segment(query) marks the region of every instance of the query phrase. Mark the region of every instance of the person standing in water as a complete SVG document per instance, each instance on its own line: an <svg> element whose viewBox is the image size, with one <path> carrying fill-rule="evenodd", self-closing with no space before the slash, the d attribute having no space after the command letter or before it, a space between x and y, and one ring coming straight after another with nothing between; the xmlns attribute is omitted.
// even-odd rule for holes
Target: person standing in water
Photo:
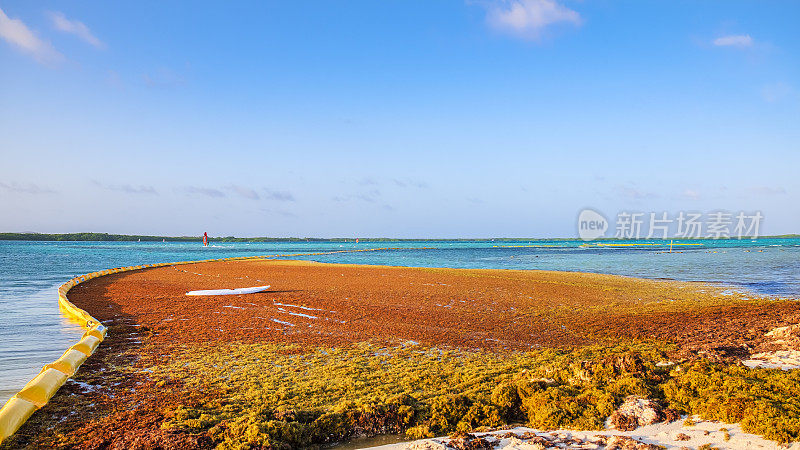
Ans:
<svg viewBox="0 0 800 450"><path fill-rule="evenodd" d="M203 239L203 244L206 248L208 245L208 237L207 232L204 232Z"/></svg>

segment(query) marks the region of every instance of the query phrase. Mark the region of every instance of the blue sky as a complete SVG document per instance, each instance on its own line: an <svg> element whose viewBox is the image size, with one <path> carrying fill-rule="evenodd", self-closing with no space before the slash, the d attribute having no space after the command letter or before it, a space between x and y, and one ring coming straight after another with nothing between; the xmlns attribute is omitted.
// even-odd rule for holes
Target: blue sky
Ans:
<svg viewBox="0 0 800 450"><path fill-rule="evenodd" d="M289 2L37 2L0 0L0 230L52 232L99 231L118 233L303 236L482 237L505 236L574 237L577 211L589 206L612 217L620 211L762 211L764 233L800 233L800 2L661 2L585 0Z"/></svg>

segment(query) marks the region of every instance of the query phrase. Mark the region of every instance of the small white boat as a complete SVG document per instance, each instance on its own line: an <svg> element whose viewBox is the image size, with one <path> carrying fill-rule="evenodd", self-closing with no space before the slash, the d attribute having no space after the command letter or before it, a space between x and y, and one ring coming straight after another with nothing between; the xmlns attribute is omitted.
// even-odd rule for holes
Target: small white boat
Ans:
<svg viewBox="0 0 800 450"><path fill-rule="evenodd" d="M267 290L271 285L267 285L265 286L261 286L244 288L232 289L199 290L187 292L185 295L190 296L205 296L228 295L235 295L248 294L260 292Z"/></svg>

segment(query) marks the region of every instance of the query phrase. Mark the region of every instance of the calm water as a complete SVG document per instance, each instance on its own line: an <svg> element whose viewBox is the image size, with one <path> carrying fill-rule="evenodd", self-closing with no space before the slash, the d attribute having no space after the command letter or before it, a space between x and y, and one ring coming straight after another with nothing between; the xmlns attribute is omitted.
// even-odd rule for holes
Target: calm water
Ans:
<svg viewBox="0 0 800 450"><path fill-rule="evenodd" d="M28 242L0 241L0 343L0 405L37 373L43 365L54 360L80 337L82 330L61 316L57 306L56 287L73 276L107 268L170 261L179 261L240 256L322 252L383 247L403 247L399 250L292 257L323 262L435 267L562 270L595 272L654 278L719 282L766 295L800 297L800 239L764 239L756 240L703 242L701 246L675 247L684 253L664 253L664 246L653 246L612 248L580 247L580 242L547 241L491 242L458 242L452 241L384 243L254 243L218 244L205 248L195 243ZM414 249L414 247L435 247L431 249ZM656 241L638 241L642 243L661 243Z"/></svg>

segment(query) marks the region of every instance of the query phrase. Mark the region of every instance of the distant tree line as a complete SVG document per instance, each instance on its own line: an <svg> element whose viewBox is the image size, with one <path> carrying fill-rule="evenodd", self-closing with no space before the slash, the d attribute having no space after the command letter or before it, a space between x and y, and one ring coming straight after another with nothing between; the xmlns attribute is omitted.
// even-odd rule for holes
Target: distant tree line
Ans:
<svg viewBox="0 0 800 450"><path fill-rule="evenodd" d="M131 241L158 242L162 241L171 242L190 242L202 240L202 236L177 236L126 235L103 233L88 233L45 234L41 233L0 233L0 240L35 241ZM438 241L473 242L513 242L536 241L578 241L578 238L494 238L472 239L408 239L386 238L359 238L359 242L431 242ZM356 238L309 238L287 237L240 237L229 236L225 237L209 237L213 242L354 242ZM760 238L800 238L800 234L785 234L787 235L764 236ZM614 241L619 239L605 238L596 241ZM683 237L674 240L688 240Z"/></svg>
<svg viewBox="0 0 800 450"><path fill-rule="evenodd" d="M171 242L180 241L194 241L201 240L202 236L191 237L187 236L179 237L150 236L142 235L125 235L102 233L87 233L42 234L44 233L0 233L0 240L40 241L139 241L167 241Z"/></svg>

